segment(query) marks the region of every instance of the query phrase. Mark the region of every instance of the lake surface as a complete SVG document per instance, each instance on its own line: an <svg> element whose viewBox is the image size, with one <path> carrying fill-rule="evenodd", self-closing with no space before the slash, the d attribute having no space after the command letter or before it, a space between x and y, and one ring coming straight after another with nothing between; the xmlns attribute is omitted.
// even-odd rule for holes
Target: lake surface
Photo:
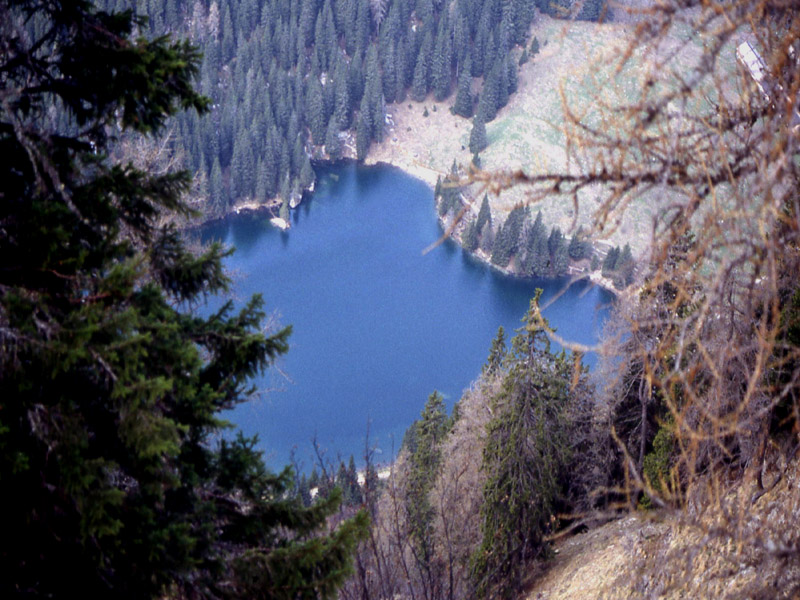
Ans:
<svg viewBox="0 0 800 600"><path fill-rule="evenodd" d="M273 311L276 322L293 325L289 353L256 385L266 393L234 410L229 418L248 435L258 434L267 463L275 470L288 463L293 447L302 469L313 464L311 439L315 437L330 459L363 456L367 431L377 462L389 460L398 449L405 429L419 416L429 394L437 389L451 406L479 374L499 325L505 326L507 341L519 326L536 287L544 288L543 303L565 289L565 280L524 281L504 276L474 260L450 241L423 256L422 251L442 235L436 221L430 187L392 167L366 167L350 164L318 169L317 191L292 213L292 230L283 233L269 225L264 215L238 215L203 228L203 240L217 239L238 249L225 263L234 276L237 305L254 293L262 293L268 311ZM571 286L543 312L562 337L585 343L595 342L613 295L581 281Z"/></svg>

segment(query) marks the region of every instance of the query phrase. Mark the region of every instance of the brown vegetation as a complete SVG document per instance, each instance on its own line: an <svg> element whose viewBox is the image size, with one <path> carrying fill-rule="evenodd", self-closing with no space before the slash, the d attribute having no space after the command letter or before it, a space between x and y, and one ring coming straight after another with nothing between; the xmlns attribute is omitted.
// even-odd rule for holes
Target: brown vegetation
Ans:
<svg viewBox="0 0 800 600"><path fill-rule="evenodd" d="M597 235L616 228L623 214L641 195L658 193L668 200L652 219L653 250L649 270L638 297L620 310L626 334L607 349L611 363L599 405L607 408L612 436L620 452L604 470L621 476L618 499L629 504L662 507L684 526L699 532L690 543L670 549L655 566L663 589L685 589L705 563L693 559L710 549L736 559L726 572L732 576L748 566L759 573L740 593L748 597L791 597L799 591L800 538L785 526L795 518L799 494L791 492L768 508L760 505L772 482L780 482L798 450L798 298L798 131L797 100L800 83L797 42L800 14L783 2L747 0L728 3L664 2L643 12L633 44L616 59L620 71L638 48L649 53L654 70L636 98L620 105L596 104L597 115L589 120L565 104L569 153L575 170L532 177L510 172L499 185L530 184L531 201L556 192L577 201L581 188L601 183L606 191L599 209L591 213ZM762 94L742 64L732 78L725 63L736 46L747 40L760 50L767 71ZM702 44L703 52L678 71L671 67L670 56L683 50L670 35L677 27L693 31L690 43ZM773 459L784 465L780 471L769 468ZM738 485L748 476L754 485Z"/></svg>
<svg viewBox="0 0 800 600"><path fill-rule="evenodd" d="M800 16L792 5L776 0L710 2L666 0L636 13L633 41L614 58L616 71L624 71L635 57L650 66L640 90L613 103L601 96L579 111L564 97L567 169L533 174L519 171L473 173L470 180L495 191L524 185L530 205L556 196L590 221L593 235L601 238L618 229L629 211L648 198L657 198L649 225L652 248L649 264L639 278L639 293L622 299L610 327L593 403L577 403L571 417L573 459L563 500L570 513L553 516L553 525L590 526L626 510L651 510L663 522L632 557L634 563L599 596L794 597L800 592L800 537L794 524L800 514L800 498L796 478L800 408L800 303L798 237L800 226L798 122ZM446 541L437 557L452 582L461 579L467 554L479 543L480 499L476 494L486 475L477 464L492 406L485 376L466 397L462 419L446 443L448 453L429 497L436 510L436 539ZM735 48L747 41L760 51L767 73L759 88L744 65L735 63ZM582 194L587 189L600 192L599 203L586 206ZM412 597L444 597L434 593L414 594L408 586L392 593ZM468 589L450 585L456 598ZM396 536L401 530L383 525Z"/></svg>

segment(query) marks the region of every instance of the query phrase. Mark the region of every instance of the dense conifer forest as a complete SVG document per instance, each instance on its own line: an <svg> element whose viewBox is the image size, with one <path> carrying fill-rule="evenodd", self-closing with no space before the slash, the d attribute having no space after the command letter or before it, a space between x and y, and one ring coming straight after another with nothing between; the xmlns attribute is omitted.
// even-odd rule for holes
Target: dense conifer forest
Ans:
<svg viewBox="0 0 800 600"><path fill-rule="evenodd" d="M192 112L177 116L171 126L173 151L201 182L199 193L209 199L207 214L223 214L236 202L251 200L261 204L276 197L291 203L315 183L313 159L366 156L372 143L384 137L386 105L410 98L420 101L431 95L439 101L452 98L454 112L468 119L476 113L480 123L489 122L515 91L518 62L511 50L526 45L529 26L538 11L569 10L572 0L553 3L542 0L460 0L451 3L438 0L152 0L136 2L135 10L149 19L144 31L152 36L169 32L188 37L203 53L198 89L212 99L210 114L202 118ZM580 4L580 18L598 18L602 7L599 0ZM117 10L131 7L127 0L107 1L106 5ZM477 98L471 89L481 88Z"/></svg>
<svg viewBox="0 0 800 600"><path fill-rule="evenodd" d="M225 291L230 283L221 266L226 252L216 243L194 254L178 231L160 217L192 213L184 198L191 182L188 172L141 170L106 156L122 132L134 139L163 132L167 118L182 110L206 113L210 102L192 88L200 57L190 43L164 38L135 38L132 14L100 12L88 1L0 3L0 227L0 531L0 595L4 598L267 598L332 597L350 572L352 550L368 529L364 511L331 530L327 527L342 498L338 489L309 509L293 499L290 470L272 474L265 466L255 440L229 433L221 412L249 399L252 378L286 351L290 327L265 333L261 297L253 296L236 312L230 302L205 318L190 311L202 298Z"/></svg>

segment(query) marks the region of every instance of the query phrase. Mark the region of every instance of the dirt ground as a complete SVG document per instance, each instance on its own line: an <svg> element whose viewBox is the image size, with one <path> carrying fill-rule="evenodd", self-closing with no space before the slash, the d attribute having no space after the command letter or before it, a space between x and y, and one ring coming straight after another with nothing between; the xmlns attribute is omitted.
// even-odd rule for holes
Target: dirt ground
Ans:
<svg viewBox="0 0 800 600"><path fill-rule="evenodd" d="M638 516L629 516L593 530L566 538L555 545L556 554L545 567L544 574L532 582L528 600L570 600L594 598L628 598L631 591L618 582L629 566L631 554L644 551L643 547L651 537L664 535L664 526L649 523Z"/></svg>
<svg viewBox="0 0 800 600"><path fill-rule="evenodd" d="M800 460L792 458L787 465L784 456L778 455L766 468L764 478L766 491L753 502L759 491L754 473L738 474L719 502L698 504L680 511L638 511L584 533L565 537L554 542L555 553L530 580L526 600L630 599L649 598L688 599L795 598L789 587L800 580L800 568L796 560L784 560L783 548L796 548L796 525L800 512Z"/></svg>

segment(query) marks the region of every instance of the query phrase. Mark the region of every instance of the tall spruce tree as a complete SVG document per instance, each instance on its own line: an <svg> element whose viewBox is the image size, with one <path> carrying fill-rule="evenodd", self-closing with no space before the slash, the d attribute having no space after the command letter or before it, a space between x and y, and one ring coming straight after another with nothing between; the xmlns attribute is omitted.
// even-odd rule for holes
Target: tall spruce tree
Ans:
<svg viewBox="0 0 800 600"><path fill-rule="evenodd" d="M471 221L467 227L462 239L462 247L468 252L473 252L478 248L479 242L479 235L476 221Z"/></svg>
<svg viewBox="0 0 800 600"><path fill-rule="evenodd" d="M537 211L537 216L532 225L528 229L525 243L526 251L522 263L522 271L525 275L532 276L539 276L544 275L544 270L547 264L547 258L544 256L544 264L541 264L542 260L540 255L543 247L545 254L547 251L547 243L546 232L541 211Z"/></svg>
<svg viewBox="0 0 800 600"><path fill-rule="evenodd" d="M331 160L338 160L341 156L341 142L339 138L339 128L337 124L336 119L332 118L329 123L325 140L325 150Z"/></svg>
<svg viewBox="0 0 800 600"><path fill-rule="evenodd" d="M452 74L452 40L451 29L449 25L448 12L446 9L440 19L433 53L431 61L431 84L436 100L441 101L450 96L450 87Z"/></svg>
<svg viewBox="0 0 800 600"><path fill-rule="evenodd" d="M453 108L454 113L466 118L470 118L473 113L473 98L471 90L472 83L471 68L471 60L468 55L462 66L459 74L457 91L455 101Z"/></svg>
<svg viewBox="0 0 800 600"><path fill-rule="evenodd" d="M480 115L477 115L473 120L473 126L470 133L469 144L469 149L473 154L477 154L484 150L488 145L488 139L485 124Z"/></svg>
<svg viewBox="0 0 800 600"><path fill-rule="evenodd" d="M477 228L481 234L483 229L486 224L491 225L491 212L489 206L488 197L489 196L485 194L482 200L478 215L477 222Z"/></svg>
<svg viewBox="0 0 800 600"><path fill-rule="evenodd" d="M602 262L602 275L605 277L611 277L615 270L620 254L620 248L617 245L609 250Z"/></svg>
<svg viewBox="0 0 800 600"><path fill-rule="evenodd" d="M431 57L433 50L433 39L431 31L429 29L424 38L418 54L414 71L411 96L416 101L422 101L426 98L429 88Z"/></svg>
<svg viewBox="0 0 800 600"><path fill-rule="evenodd" d="M472 574L478 596L510 598L519 592L529 561L545 551L545 537L563 492L569 455L568 424L567 411L572 368L564 353L554 354L539 320L538 303L542 290L537 290L521 329L512 341L512 349L505 359L508 370L503 379L501 391L493 400L493 417L487 425L482 467L487 477L483 492L482 520L482 541L472 558Z"/></svg>
<svg viewBox="0 0 800 600"><path fill-rule="evenodd" d="M348 573L352 548L366 528L363 514L326 534L315 535L338 505L337 495L308 509L290 499L291 473L271 474L265 468L253 440L231 435L220 441L221 413L247 398L249 378L287 350L288 328L268 336L261 331L261 299L255 296L237 313L229 303L207 318L191 313L187 307L228 286L221 264L225 251L215 244L198 255L189 252L174 227L156 225L165 217L190 213L180 197L190 184L186 173L150 174L107 158L117 128L133 134L158 134L168 117L184 107L204 111L208 102L191 88L200 56L188 43L131 37L134 29L145 24L126 13L97 12L90 2L19 2L0 4L0 119L1 185L0 288L0 477L4 490L0 543L1 597L209 598L331 596ZM230 38L231 21L226 9L222 36ZM212 187L219 187L219 167L215 156Z"/></svg>
<svg viewBox="0 0 800 600"><path fill-rule="evenodd" d="M483 368L483 373L492 374L499 371L506 356L507 351L505 339L505 331L502 325L500 326L495 337L492 342L490 348L490 352L486 363Z"/></svg>
<svg viewBox="0 0 800 600"><path fill-rule="evenodd" d="M582 229L580 227L571 237L568 248L569 257L574 260L580 260L584 258L588 258L592 252L591 243L585 239Z"/></svg>
<svg viewBox="0 0 800 600"><path fill-rule="evenodd" d="M419 419L414 425L413 444L414 448L409 457L408 488L406 495L406 516L415 557L423 578L432 588L437 577L434 566L435 538L433 534L434 522L434 509L429 496L439 470L442 456L442 444L450 426L443 397L436 390L429 397Z"/></svg>
<svg viewBox="0 0 800 600"><path fill-rule="evenodd" d="M527 211L526 207L518 204L510 213L495 241L491 258L492 263L498 266L503 267L507 266L511 258L517 251L519 246L520 236Z"/></svg>

